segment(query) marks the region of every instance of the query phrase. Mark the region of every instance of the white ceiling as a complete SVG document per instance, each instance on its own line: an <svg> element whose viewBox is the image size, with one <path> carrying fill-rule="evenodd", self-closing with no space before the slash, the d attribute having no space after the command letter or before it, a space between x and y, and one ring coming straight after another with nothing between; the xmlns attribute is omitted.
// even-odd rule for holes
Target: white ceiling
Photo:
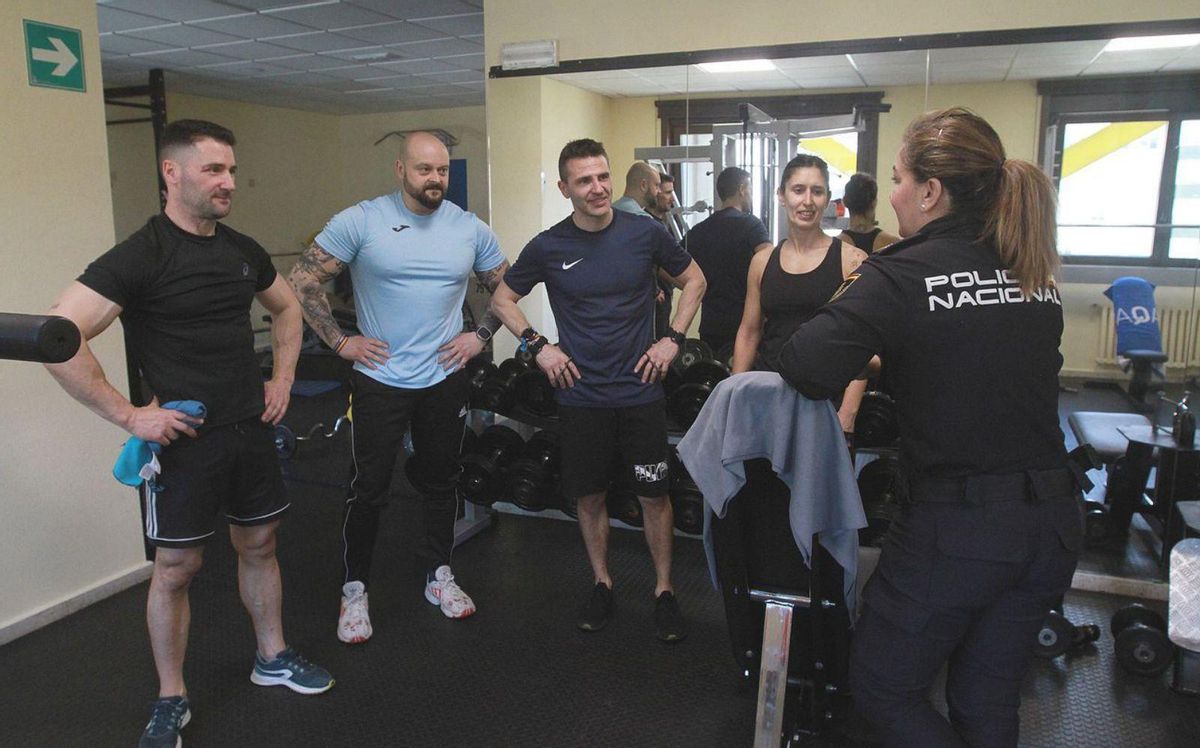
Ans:
<svg viewBox="0 0 1200 748"><path fill-rule="evenodd" d="M145 85L150 68L166 69L169 90L307 110L341 113L390 111L484 104L483 0L97 0L104 86Z"/></svg>
<svg viewBox="0 0 1200 748"><path fill-rule="evenodd" d="M150 68L166 69L169 90L330 113L377 112L484 104L483 0L97 0L104 86L144 85ZM625 97L756 90L858 88L922 84L927 76L925 50L778 59L775 71L716 75L688 65L553 75L556 79L608 96ZM1103 53L1104 40L930 50L928 75L933 84L965 83L1138 73L1200 70L1200 45L1182 49L1118 53Z"/></svg>
<svg viewBox="0 0 1200 748"><path fill-rule="evenodd" d="M763 90L857 88L923 84L926 76L926 50L795 58L774 60L776 71L710 74L693 65L563 74L552 76L562 81L604 95L621 97ZM929 73L931 84L974 83L1139 73L1200 71L1200 45L1179 49L1110 53L1102 51L1108 40L936 49L929 51Z"/></svg>

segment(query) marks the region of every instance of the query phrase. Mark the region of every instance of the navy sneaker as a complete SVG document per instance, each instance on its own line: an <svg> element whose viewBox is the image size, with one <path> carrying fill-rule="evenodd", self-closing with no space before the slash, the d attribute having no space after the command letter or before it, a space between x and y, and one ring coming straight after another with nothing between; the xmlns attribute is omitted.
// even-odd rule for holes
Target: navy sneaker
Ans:
<svg viewBox="0 0 1200 748"><path fill-rule="evenodd" d="M151 717L139 741L139 748L178 748L182 745L180 730L189 723L191 717L188 700L182 696L159 698L153 705Z"/></svg>
<svg viewBox="0 0 1200 748"><path fill-rule="evenodd" d="M255 664L250 679L252 683L262 686L282 685L296 692L304 694L317 694L325 692L333 686L335 681L328 671L309 662L292 648L288 647L268 662L260 654L256 653Z"/></svg>
<svg viewBox="0 0 1200 748"><path fill-rule="evenodd" d="M597 581L587 602L580 611L578 626L584 632L594 632L603 629L611 617L613 608L613 596L611 588Z"/></svg>

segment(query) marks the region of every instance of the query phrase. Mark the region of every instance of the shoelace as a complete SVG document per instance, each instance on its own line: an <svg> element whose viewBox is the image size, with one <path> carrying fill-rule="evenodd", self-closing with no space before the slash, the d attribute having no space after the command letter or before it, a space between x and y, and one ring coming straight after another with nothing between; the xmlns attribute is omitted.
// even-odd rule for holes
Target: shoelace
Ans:
<svg viewBox="0 0 1200 748"><path fill-rule="evenodd" d="M308 661L301 655L293 650L289 649L280 653L276 658L288 664L294 670L297 675L301 675L309 670L313 667L312 663Z"/></svg>
<svg viewBox="0 0 1200 748"><path fill-rule="evenodd" d="M466 594L455 582L453 575L444 582L442 588L442 597L448 596L451 600L465 601Z"/></svg>
<svg viewBox="0 0 1200 748"><path fill-rule="evenodd" d="M185 710L184 701L174 702L156 701L153 707L151 718L146 730L152 733L156 733L168 727L173 723L178 724Z"/></svg>

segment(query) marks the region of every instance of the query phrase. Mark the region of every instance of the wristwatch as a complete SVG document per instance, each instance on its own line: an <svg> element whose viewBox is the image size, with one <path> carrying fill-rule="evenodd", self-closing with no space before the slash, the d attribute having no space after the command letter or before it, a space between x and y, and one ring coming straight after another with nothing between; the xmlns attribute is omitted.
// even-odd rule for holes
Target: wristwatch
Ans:
<svg viewBox="0 0 1200 748"><path fill-rule="evenodd" d="M685 333L676 330L672 328L668 328L668 333L662 337L664 337L669 339L681 347L685 344L687 338Z"/></svg>
<svg viewBox="0 0 1200 748"><path fill-rule="evenodd" d="M485 344L490 341L493 336L493 332L485 326L482 325L475 330L476 336Z"/></svg>
<svg viewBox="0 0 1200 748"><path fill-rule="evenodd" d="M532 341L526 344L525 349L531 357L536 357L544 347L548 344L548 340L543 336L539 336Z"/></svg>

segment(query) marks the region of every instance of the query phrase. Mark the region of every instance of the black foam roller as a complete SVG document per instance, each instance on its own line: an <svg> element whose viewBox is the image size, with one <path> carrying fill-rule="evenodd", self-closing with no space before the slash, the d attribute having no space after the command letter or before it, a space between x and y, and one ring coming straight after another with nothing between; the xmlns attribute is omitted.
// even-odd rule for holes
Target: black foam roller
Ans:
<svg viewBox="0 0 1200 748"><path fill-rule="evenodd" d="M60 363L71 359L79 349L81 341L80 331L73 322L63 317L4 313L0 313L0 359L32 361L44 363Z"/></svg>

